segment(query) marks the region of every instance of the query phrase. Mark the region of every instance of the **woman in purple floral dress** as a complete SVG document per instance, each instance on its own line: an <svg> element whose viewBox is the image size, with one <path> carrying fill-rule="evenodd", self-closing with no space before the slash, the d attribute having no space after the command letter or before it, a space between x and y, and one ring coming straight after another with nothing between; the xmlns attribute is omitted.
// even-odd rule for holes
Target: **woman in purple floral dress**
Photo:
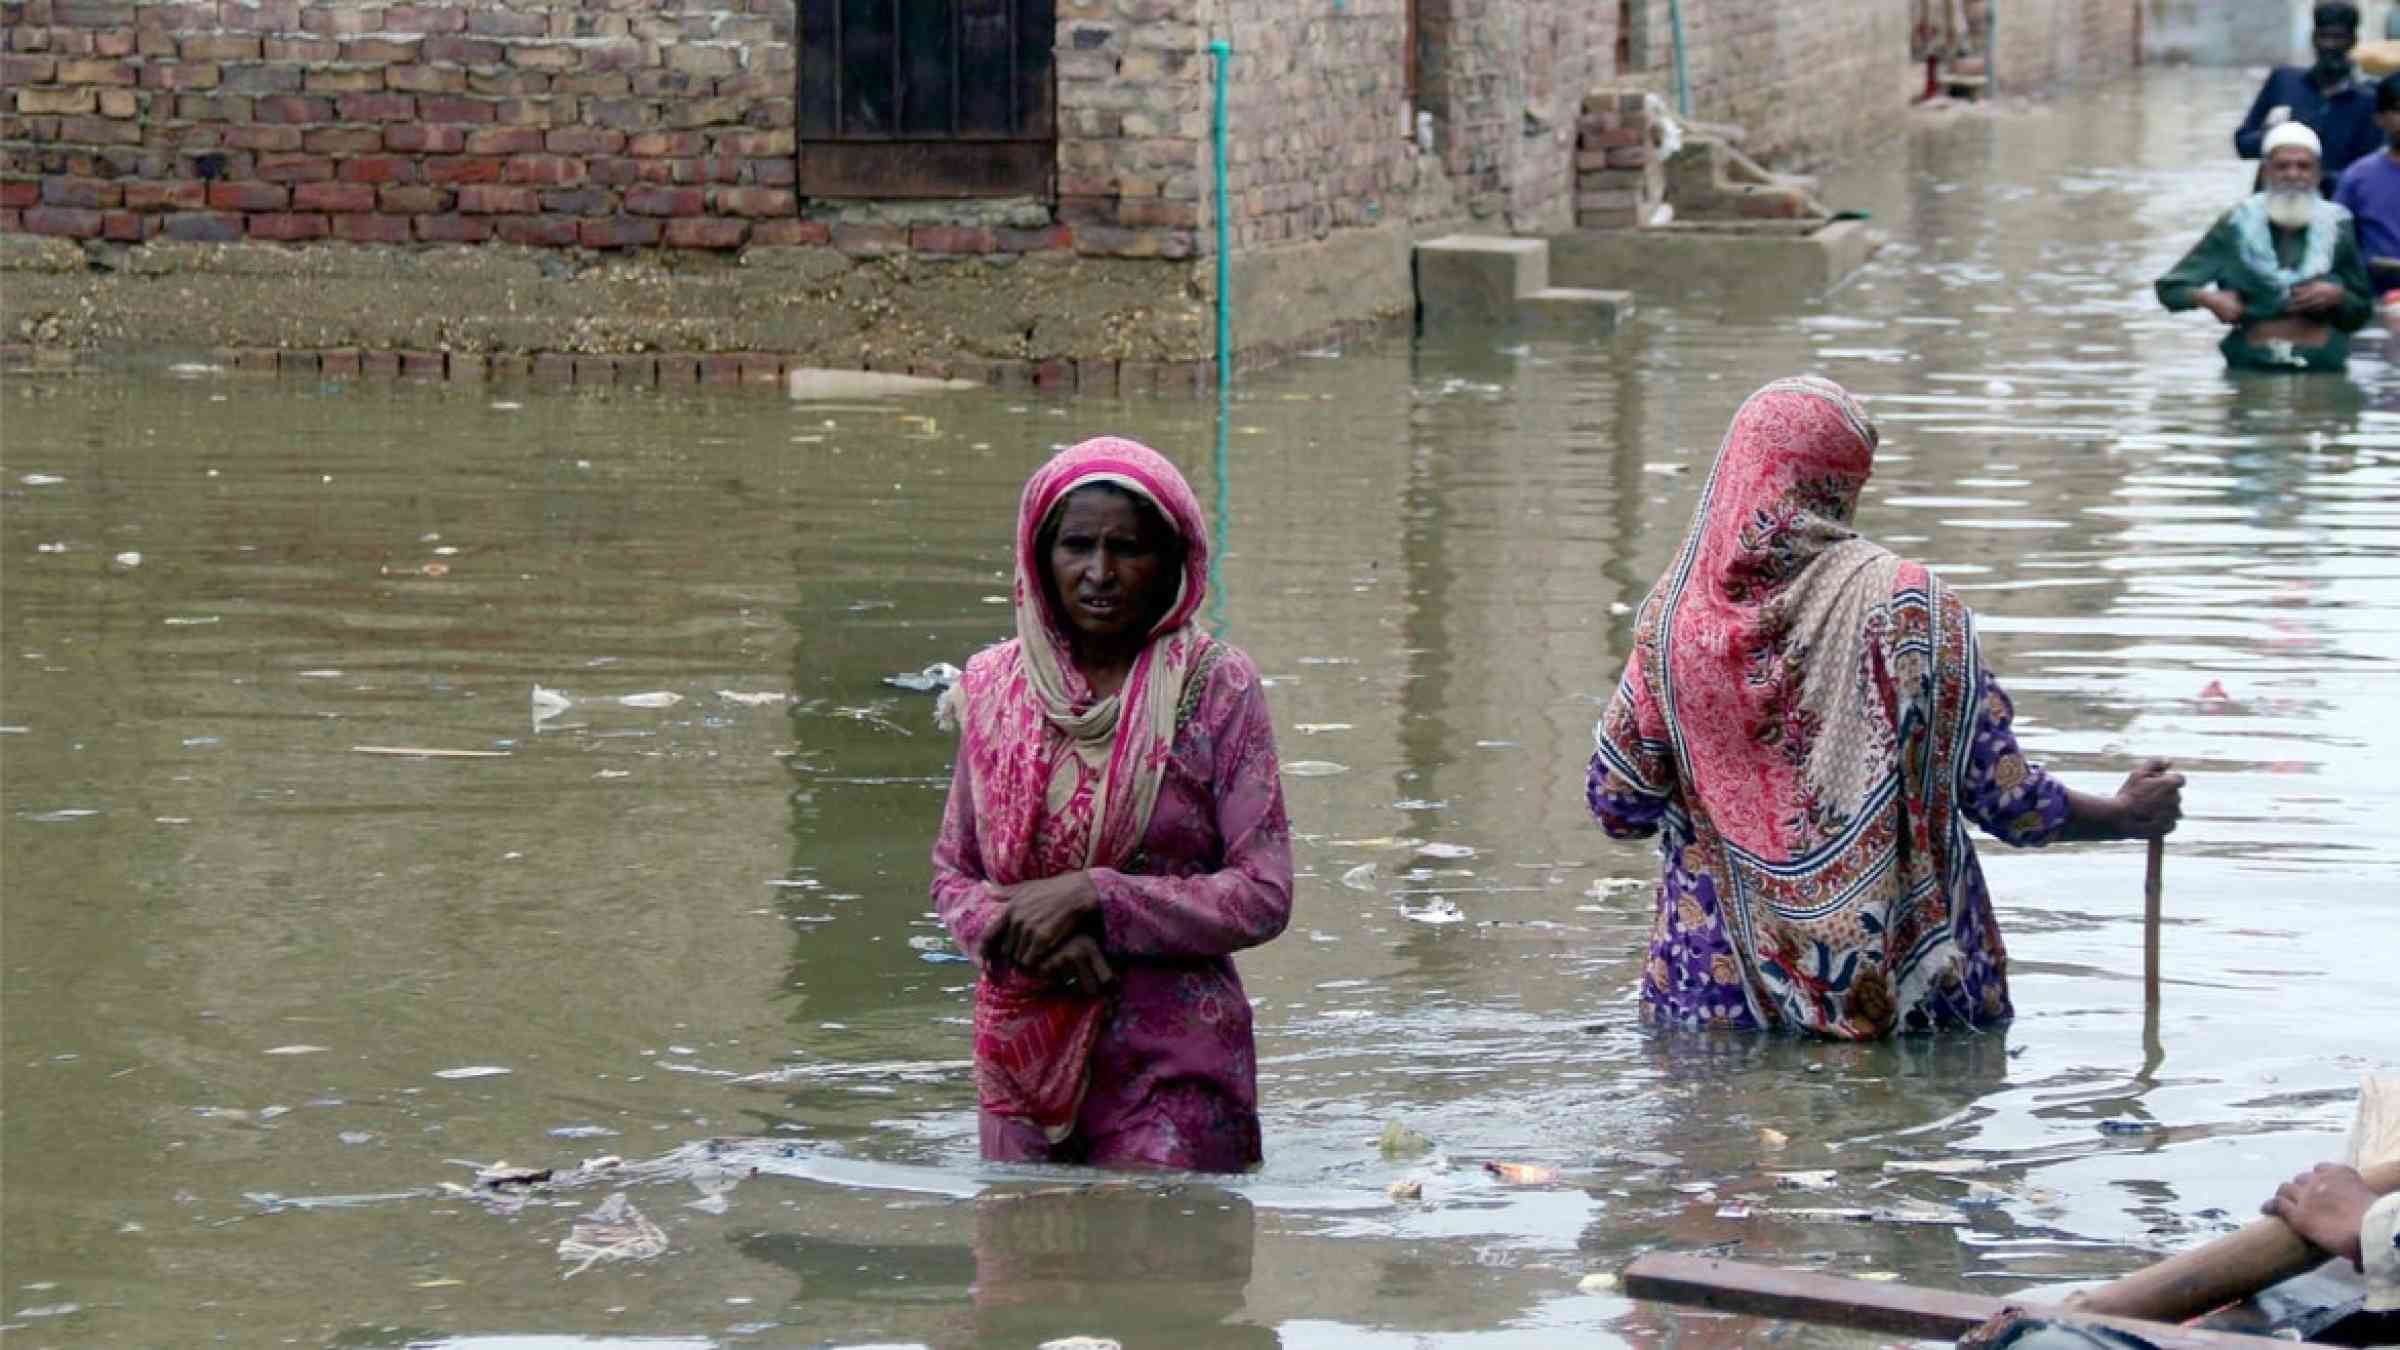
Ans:
<svg viewBox="0 0 2400 1350"><path fill-rule="evenodd" d="M1837 384L1806 378L1776 381L1755 393L1734 417L1683 545L1636 615L1635 650L1599 726L1585 790L1595 817L1616 838L1659 836L1663 870L1641 997L1646 1020L1677 1026L1798 1029L1846 1039L1991 1023L2011 1017L2004 949L1966 820L2011 844L2162 836L2176 826L2183 778L2153 759L2108 799L2070 791L2023 756L2011 732L2012 704L1982 660L1970 611L1932 573L1861 538L1850 526L1878 437L1862 406Z"/></svg>

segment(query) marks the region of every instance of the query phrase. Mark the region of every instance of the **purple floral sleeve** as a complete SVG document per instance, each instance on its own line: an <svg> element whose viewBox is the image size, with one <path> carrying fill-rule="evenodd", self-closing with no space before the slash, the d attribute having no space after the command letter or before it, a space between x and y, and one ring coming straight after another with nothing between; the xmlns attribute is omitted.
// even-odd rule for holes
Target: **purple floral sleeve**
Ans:
<svg viewBox="0 0 2400 1350"><path fill-rule="evenodd" d="M2055 840L2067 825L2069 808L2065 787L2024 757L2012 732L2013 702L1988 670L1982 676L1981 700L1968 757L1959 779L1959 805L1966 815L1998 839L2016 847L2039 847Z"/></svg>
<svg viewBox="0 0 2400 1350"><path fill-rule="evenodd" d="M1587 769L1586 802L1608 835L1625 840L1654 835L1672 799L1674 768L1663 722L1649 696L1641 652L1628 661L1616 693L1598 723L1595 752Z"/></svg>

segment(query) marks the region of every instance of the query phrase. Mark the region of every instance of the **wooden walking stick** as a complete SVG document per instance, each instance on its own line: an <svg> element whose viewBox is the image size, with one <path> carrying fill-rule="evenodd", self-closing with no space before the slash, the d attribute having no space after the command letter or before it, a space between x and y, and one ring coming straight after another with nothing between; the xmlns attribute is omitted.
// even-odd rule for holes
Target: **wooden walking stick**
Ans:
<svg viewBox="0 0 2400 1350"><path fill-rule="evenodd" d="M2144 944L2145 968L2145 1008L2154 1017L2161 1005L2160 983L2162 902L2163 836L2154 836L2148 842L2145 890L2145 921Z"/></svg>

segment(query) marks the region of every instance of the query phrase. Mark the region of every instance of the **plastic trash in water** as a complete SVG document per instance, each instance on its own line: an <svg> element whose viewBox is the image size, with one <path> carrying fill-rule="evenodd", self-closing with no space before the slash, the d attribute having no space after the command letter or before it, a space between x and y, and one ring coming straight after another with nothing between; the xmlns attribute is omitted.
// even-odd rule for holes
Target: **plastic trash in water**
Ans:
<svg viewBox="0 0 2400 1350"><path fill-rule="evenodd" d="M1356 890L1373 892L1377 868L1374 863L1365 863L1351 868L1342 875L1340 882L1344 887Z"/></svg>
<svg viewBox="0 0 2400 1350"><path fill-rule="evenodd" d="M531 714L534 727L538 732L543 722L556 718L573 706L571 700L560 691L546 688L537 683L532 686L531 697Z"/></svg>
<svg viewBox="0 0 2400 1350"><path fill-rule="evenodd" d="M622 706L646 709L661 709L675 706L684 700L682 695L669 691L652 691L622 696L617 700Z"/></svg>
<svg viewBox="0 0 2400 1350"><path fill-rule="evenodd" d="M1415 851L1421 856L1438 859L1460 859L1471 858L1476 855L1476 850L1470 846L1438 842L1423 844Z"/></svg>
<svg viewBox="0 0 2400 1350"><path fill-rule="evenodd" d="M1402 917L1411 921L1432 926L1443 926L1465 922L1465 916L1453 902L1442 898L1436 898L1420 909L1404 909L1400 911Z"/></svg>
<svg viewBox="0 0 2400 1350"><path fill-rule="evenodd" d="M928 963L942 964L951 963L965 963L968 958L952 949L945 938L933 935L918 935L908 939L909 947L919 953L920 959Z"/></svg>
<svg viewBox="0 0 2400 1350"><path fill-rule="evenodd" d="M645 1260L663 1254L668 1249L668 1238L658 1227L632 1205L626 1192L618 1191L576 1219L569 1235L558 1243L557 1253L559 1260L580 1262L564 1276L569 1279L602 1261Z"/></svg>
<svg viewBox="0 0 2400 1350"><path fill-rule="evenodd" d="M756 707L778 705L788 701L788 695L778 691L740 691L720 689L715 692L719 698L741 706Z"/></svg>
<svg viewBox="0 0 2400 1350"><path fill-rule="evenodd" d="M884 684L911 692L926 693L938 693L956 684L962 673L958 667L946 662L935 662L916 672L905 672L884 677Z"/></svg>
<svg viewBox="0 0 2400 1350"><path fill-rule="evenodd" d="M1284 763L1281 767L1284 775L1294 777L1316 777L1337 775L1348 772L1348 766L1328 761L1300 760Z"/></svg>
<svg viewBox="0 0 2400 1350"><path fill-rule="evenodd" d="M1557 1169L1543 1165L1492 1161L1486 1161L1483 1166L1486 1172L1507 1184L1518 1185L1542 1185L1556 1182L1561 1177Z"/></svg>
<svg viewBox="0 0 2400 1350"><path fill-rule="evenodd" d="M1376 1144L1385 1157L1394 1158L1419 1156L1432 1151L1432 1143L1424 1134L1396 1120L1387 1122Z"/></svg>
<svg viewBox="0 0 2400 1350"><path fill-rule="evenodd" d="M433 1076L447 1080L463 1080L506 1075L513 1071L505 1066L489 1065L469 1065L436 1071Z"/></svg>
<svg viewBox="0 0 2400 1350"><path fill-rule="evenodd" d="M143 556L140 552L128 550L115 554L112 561L116 566L127 569L138 568L143 560Z"/></svg>

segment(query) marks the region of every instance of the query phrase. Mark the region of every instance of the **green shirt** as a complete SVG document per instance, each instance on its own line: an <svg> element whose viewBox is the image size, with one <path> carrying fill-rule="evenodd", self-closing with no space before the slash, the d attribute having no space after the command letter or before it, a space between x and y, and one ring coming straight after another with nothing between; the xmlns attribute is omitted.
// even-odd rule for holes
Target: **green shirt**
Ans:
<svg viewBox="0 0 2400 1350"><path fill-rule="evenodd" d="M2154 283L2159 300L2170 312L2194 309L2196 291L2213 286L2239 293L2245 305L2243 322L2231 327L2219 345L2230 367L2287 370L2340 370L2345 368L2350 334L2364 326L2373 313L2373 289L2350 222L2342 222L2330 272L2324 279L2339 284L2345 295L2339 308L2321 317L2335 331L2321 347L2293 349L2298 365L2245 338L2251 323L2285 316L2287 294L2275 280L2262 275L2241 259L2237 228L2230 211L2218 219L2196 246ZM2279 263L2289 268L2299 265L2305 250L2306 231L2277 229L2271 232Z"/></svg>

